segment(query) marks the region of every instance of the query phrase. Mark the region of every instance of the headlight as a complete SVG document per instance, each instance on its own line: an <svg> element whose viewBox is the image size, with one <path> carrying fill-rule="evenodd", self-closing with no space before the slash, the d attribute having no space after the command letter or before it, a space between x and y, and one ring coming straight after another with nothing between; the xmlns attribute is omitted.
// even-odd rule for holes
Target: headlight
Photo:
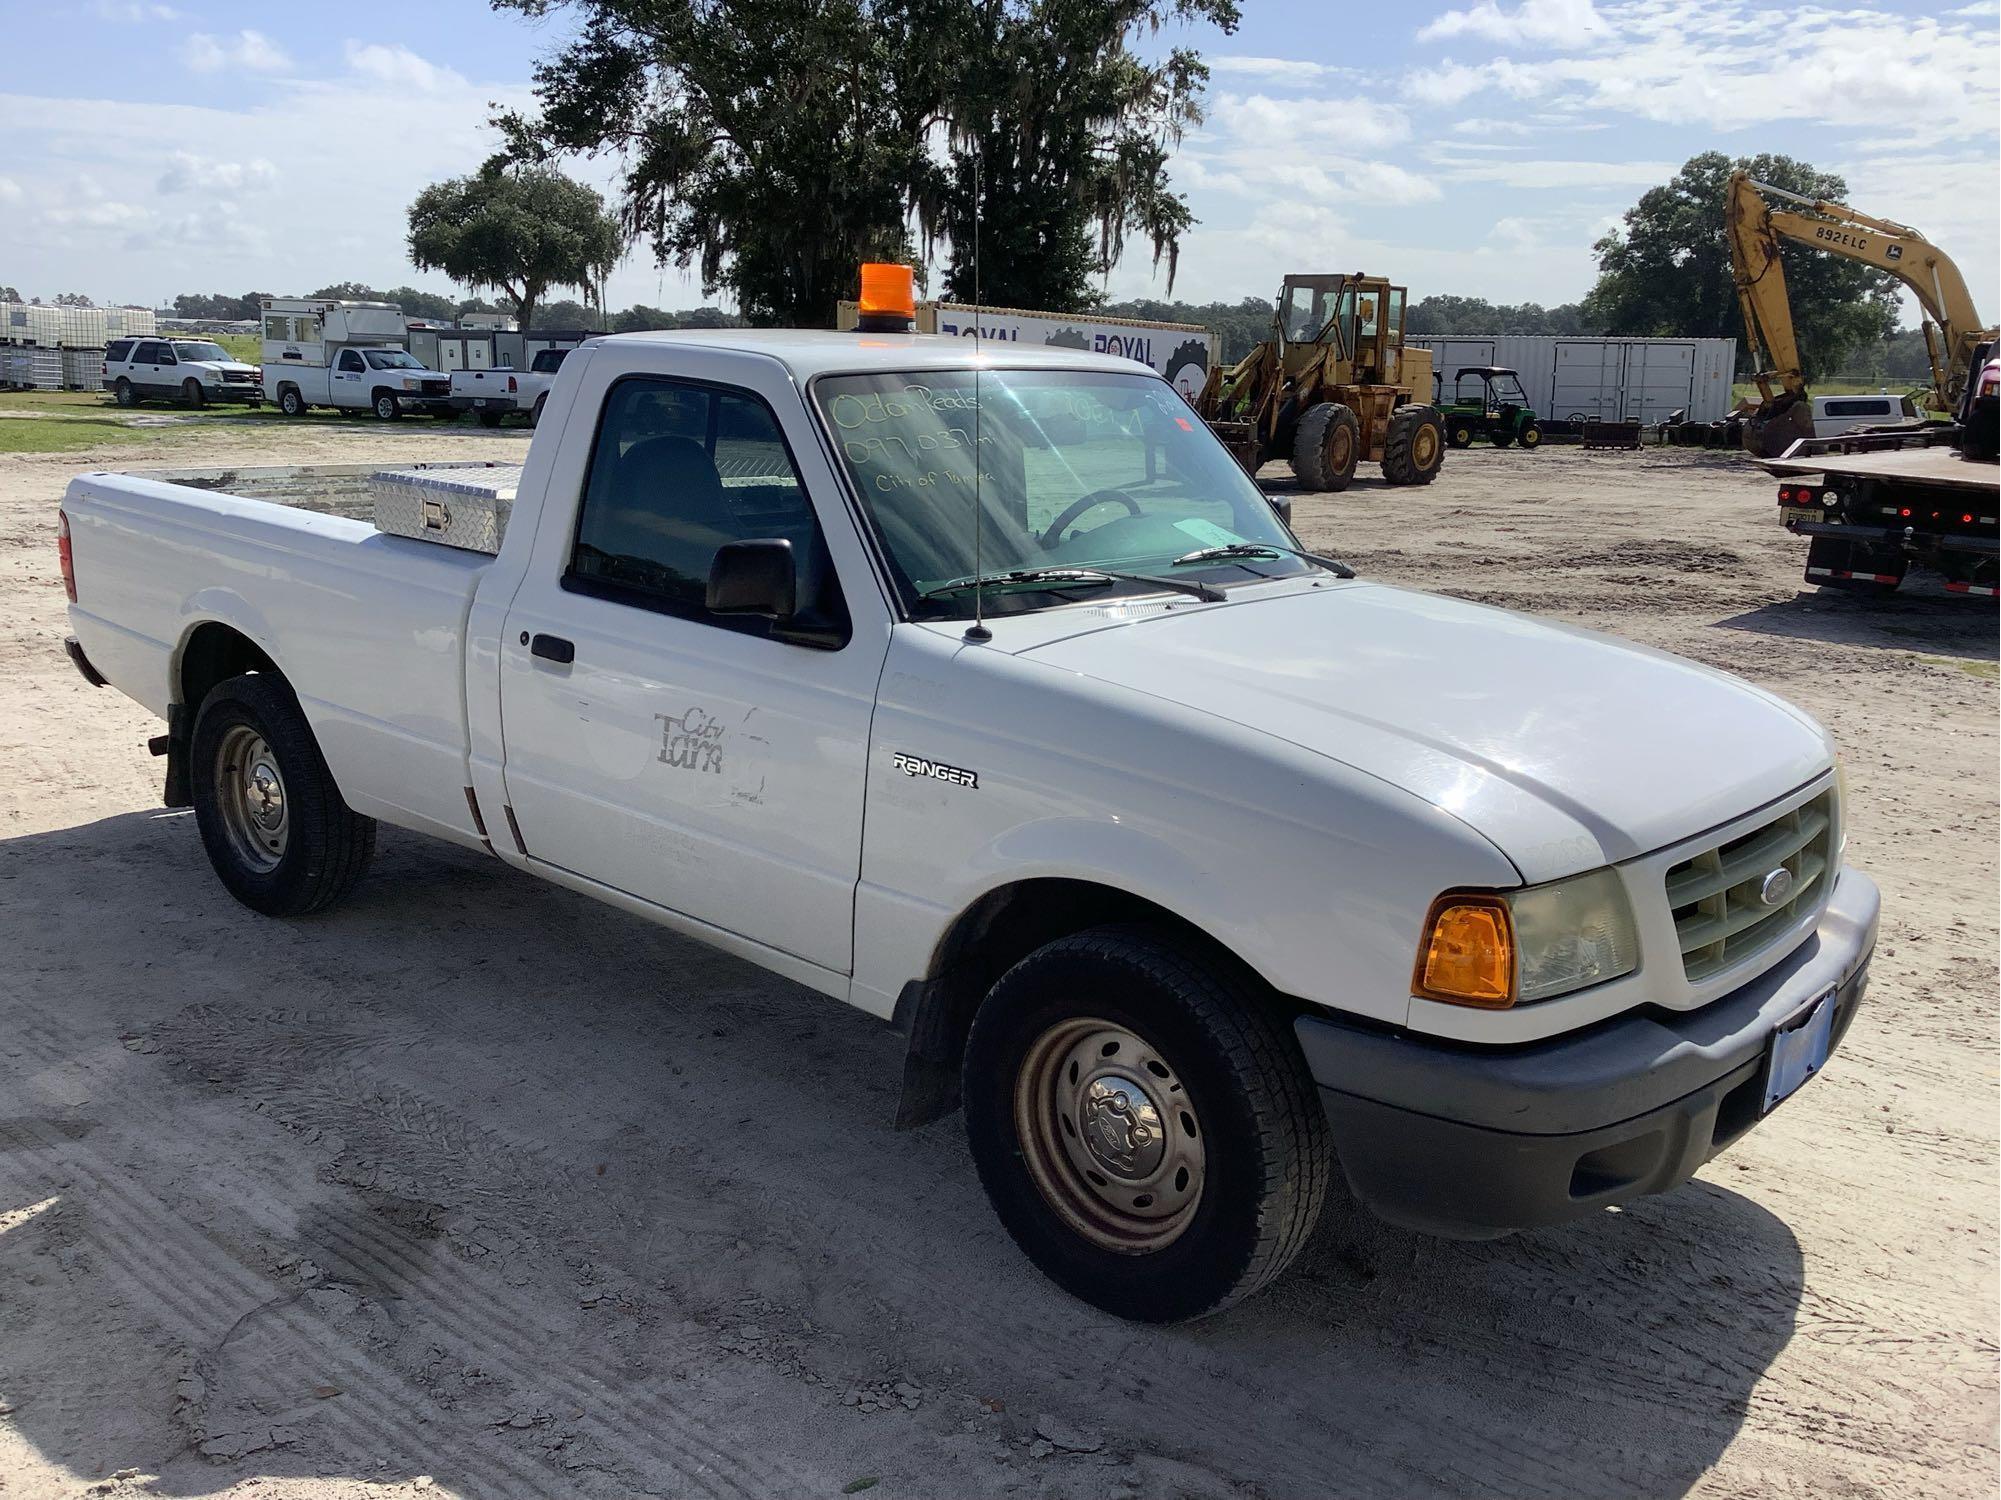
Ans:
<svg viewBox="0 0 2001 1500"><path fill-rule="evenodd" d="M1639 958L1636 928L1620 879L1611 869L1509 893L1449 893L1435 901L1423 930L1412 985L1417 997L1488 1008L1506 1008L1520 1002L1545 999L1634 972Z"/></svg>
<svg viewBox="0 0 2001 1500"><path fill-rule="evenodd" d="M417 391L421 389L421 382L415 379L405 377L402 381L402 388L406 391Z"/></svg>

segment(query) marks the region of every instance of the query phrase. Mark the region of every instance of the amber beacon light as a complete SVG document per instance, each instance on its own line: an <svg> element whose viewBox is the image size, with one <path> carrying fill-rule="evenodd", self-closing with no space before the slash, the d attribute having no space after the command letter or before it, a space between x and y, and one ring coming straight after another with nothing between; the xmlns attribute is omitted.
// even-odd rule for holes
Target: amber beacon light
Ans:
<svg viewBox="0 0 2001 1500"><path fill-rule="evenodd" d="M913 331L916 317L913 267L892 263L866 263L862 265L857 327L858 331L880 333L908 333Z"/></svg>

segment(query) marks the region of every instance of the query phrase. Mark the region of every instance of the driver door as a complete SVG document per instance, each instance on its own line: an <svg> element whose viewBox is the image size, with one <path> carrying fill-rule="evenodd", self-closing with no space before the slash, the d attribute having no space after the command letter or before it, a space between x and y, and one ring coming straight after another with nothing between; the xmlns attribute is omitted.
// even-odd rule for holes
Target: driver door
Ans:
<svg viewBox="0 0 2001 1500"><path fill-rule="evenodd" d="M331 377L330 400L335 406L362 407L369 405L369 397L366 362L358 350L342 350L337 357Z"/></svg>

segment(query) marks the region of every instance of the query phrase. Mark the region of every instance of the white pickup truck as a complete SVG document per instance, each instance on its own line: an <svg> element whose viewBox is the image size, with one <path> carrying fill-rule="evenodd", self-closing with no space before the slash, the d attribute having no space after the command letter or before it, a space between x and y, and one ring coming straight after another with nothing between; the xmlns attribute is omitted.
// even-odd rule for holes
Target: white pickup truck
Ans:
<svg viewBox="0 0 2001 1500"><path fill-rule="evenodd" d="M1707 668L1562 625L1368 581L1306 552L1179 395L1152 371L1106 356L898 335L727 331L598 338L568 355L529 450L497 556L377 532L352 481L303 469L217 480L88 473L71 482L61 523L76 665L165 717L166 803L191 806L222 885L255 911L286 917L331 906L363 876L378 819L457 843L703 940L897 1024L908 1036L900 1124L964 1108L973 1157L1001 1221L1051 1279L1105 1310L1156 1321L1211 1313L1276 1277L1309 1238L1337 1168L1357 1198L1394 1222L1466 1238L1549 1224L1679 1185L1820 1069L1857 1014L1878 924L1876 886L1842 861L1844 809L1833 744L1815 721L1768 693Z"/></svg>
<svg viewBox="0 0 2001 1500"><path fill-rule="evenodd" d="M496 427L510 413L528 413L530 427L539 425L548 393L569 349L565 347L537 350L526 371L503 367L454 371L450 378L450 403L455 412L475 412L482 425Z"/></svg>

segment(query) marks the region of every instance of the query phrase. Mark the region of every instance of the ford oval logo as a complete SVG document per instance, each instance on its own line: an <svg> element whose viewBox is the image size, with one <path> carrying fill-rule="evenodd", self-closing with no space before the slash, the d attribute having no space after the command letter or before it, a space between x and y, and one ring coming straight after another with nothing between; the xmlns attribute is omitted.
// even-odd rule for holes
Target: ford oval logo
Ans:
<svg viewBox="0 0 2001 1500"><path fill-rule="evenodd" d="M1760 886L1759 895L1762 904L1767 907L1776 907L1785 903L1793 893L1795 881L1791 871L1783 866L1774 869L1764 876Z"/></svg>

